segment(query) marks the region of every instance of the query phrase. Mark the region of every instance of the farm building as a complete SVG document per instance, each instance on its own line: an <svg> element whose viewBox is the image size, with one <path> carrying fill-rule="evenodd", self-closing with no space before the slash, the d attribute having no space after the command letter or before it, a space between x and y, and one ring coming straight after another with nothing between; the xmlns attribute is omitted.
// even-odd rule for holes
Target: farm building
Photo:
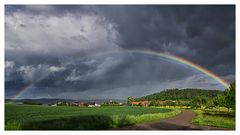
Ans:
<svg viewBox="0 0 240 135"><path fill-rule="evenodd" d="M135 101L131 103L132 106L136 105L134 106L139 105L144 106L148 106L150 102L148 101L141 101L137 102Z"/></svg>

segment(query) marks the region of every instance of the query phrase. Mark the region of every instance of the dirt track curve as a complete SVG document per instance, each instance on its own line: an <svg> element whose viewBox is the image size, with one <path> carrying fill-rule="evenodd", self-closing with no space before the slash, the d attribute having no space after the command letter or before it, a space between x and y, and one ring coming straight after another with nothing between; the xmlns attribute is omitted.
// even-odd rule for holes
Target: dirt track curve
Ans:
<svg viewBox="0 0 240 135"><path fill-rule="evenodd" d="M195 125L191 123L192 119L197 115L194 112L186 110L183 110L178 116L162 120L158 122L152 122L131 126L115 129L118 130L227 130L223 128L212 127L208 126L201 126Z"/></svg>

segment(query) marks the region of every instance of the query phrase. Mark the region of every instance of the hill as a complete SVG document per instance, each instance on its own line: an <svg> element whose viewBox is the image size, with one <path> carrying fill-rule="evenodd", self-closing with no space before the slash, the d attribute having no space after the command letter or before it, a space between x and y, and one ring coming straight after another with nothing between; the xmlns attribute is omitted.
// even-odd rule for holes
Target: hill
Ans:
<svg viewBox="0 0 240 135"><path fill-rule="evenodd" d="M135 101L142 101L159 100L191 100L197 96L204 96L210 98L212 98L219 94L223 94L223 91L217 90L210 90L200 89L189 88L185 89L169 89L155 93L146 96L140 97L135 99Z"/></svg>

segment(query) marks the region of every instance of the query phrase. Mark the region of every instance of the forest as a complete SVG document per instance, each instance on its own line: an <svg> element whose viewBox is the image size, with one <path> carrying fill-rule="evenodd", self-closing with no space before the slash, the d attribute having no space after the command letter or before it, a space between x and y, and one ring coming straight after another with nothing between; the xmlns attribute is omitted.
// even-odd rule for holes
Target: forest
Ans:
<svg viewBox="0 0 240 135"><path fill-rule="evenodd" d="M218 90L211 90L199 89L191 88L188 88L184 89L168 89L161 91L160 92L145 96L137 98L135 98L135 101L143 101L160 100L192 100L196 97L200 96L210 98L212 98L218 95L221 95L225 92Z"/></svg>

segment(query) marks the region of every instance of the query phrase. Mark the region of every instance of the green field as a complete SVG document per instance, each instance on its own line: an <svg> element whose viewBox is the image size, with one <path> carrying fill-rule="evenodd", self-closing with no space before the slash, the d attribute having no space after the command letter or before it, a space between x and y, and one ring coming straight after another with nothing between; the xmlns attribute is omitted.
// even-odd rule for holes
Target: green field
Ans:
<svg viewBox="0 0 240 135"><path fill-rule="evenodd" d="M172 117L182 112L178 109L155 108L137 107L122 106L118 107L96 107L92 108L86 107L73 107L59 106L55 107L51 106L26 105L25 105L5 104L5 130L16 130L39 129L61 129L66 130L71 129L69 130L78 129L106 129L132 125L145 122L163 119L164 118Z"/></svg>
<svg viewBox="0 0 240 135"><path fill-rule="evenodd" d="M193 123L200 125L211 126L224 128L235 129L235 112L229 112L225 110L192 110L197 113L197 117L193 120Z"/></svg>

